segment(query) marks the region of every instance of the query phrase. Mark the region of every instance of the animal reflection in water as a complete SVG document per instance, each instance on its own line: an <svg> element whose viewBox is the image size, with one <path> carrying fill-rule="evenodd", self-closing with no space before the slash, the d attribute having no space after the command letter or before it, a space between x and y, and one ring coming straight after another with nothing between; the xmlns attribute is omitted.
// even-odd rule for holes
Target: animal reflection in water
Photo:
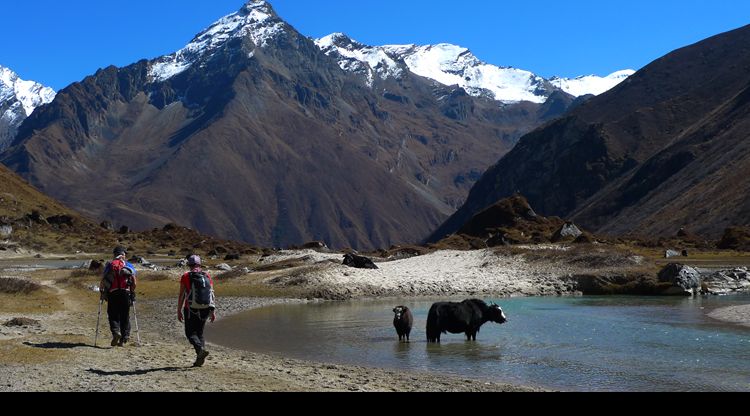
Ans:
<svg viewBox="0 0 750 416"><path fill-rule="evenodd" d="M404 306L399 306L393 309L395 315L393 322L395 328L399 337L399 342L403 341L409 344L410 340L409 338L413 325L413 317L412 313L408 307Z"/></svg>
<svg viewBox="0 0 750 416"><path fill-rule="evenodd" d="M471 299L460 303L448 302L441 302L433 304L429 312L426 329L428 343L440 343L441 335L449 333L457 334L464 333L469 341L476 341L477 334L480 330L481 326L488 322L494 322L500 324L506 323L507 319L500 306L495 304L487 305L483 300Z"/></svg>

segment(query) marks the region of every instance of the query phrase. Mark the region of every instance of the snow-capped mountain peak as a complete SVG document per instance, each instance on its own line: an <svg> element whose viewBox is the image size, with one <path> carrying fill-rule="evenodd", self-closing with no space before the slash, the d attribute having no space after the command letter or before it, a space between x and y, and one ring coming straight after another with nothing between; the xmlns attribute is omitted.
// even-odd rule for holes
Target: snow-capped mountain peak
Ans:
<svg viewBox="0 0 750 416"><path fill-rule="evenodd" d="M153 62L149 73L153 80L157 82L164 81L186 70L199 59L212 53L219 47L231 39L249 37L257 47L267 47L269 41L284 31L286 23L281 20L268 2L261 0L250 0L236 12L222 18L197 35L187 46L171 55L158 58Z"/></svg>
<svg viewBox="0 0 750 416"><path fill-rule="evenodd" d="M56 94L54 90L36 82L22 80L16 73L9 69L0 65L0 103L4 103L11 98L15 98L22 106L25 112L25 116L29 116L36 108L53 100Z"/></svg>
<svg viewBox="0 0 750 416"><path fill-rule="evenodd" d="M396 78L400 77L403 71L403 64L397 62L398 56L394 56L390 51L382 47L370 47L354 40L342 33L335 33L315 41L318 47L327 54L336 56L342 69L352 72L360 73L366 76L368 85L372 86L376 77L385 78L391 77ZM414 47L414 45L408 45L404 48Z"/></svg>
<svg viewBox="0 0 750 416"><path fill-rule="evenodd" d="M525 101L544 103L554 91L561 89L575 96L591 94L599 95L616 85L635 72L629 70L617 72L605 78L594 76L581 77L574 80L558 78L548 80L529 71L510 67L503 67L489 64L480 60L467 48L447 43L419 46L411 44L407 45L368 46L356 41L341 33L335 33L315 41L326 54L338 57L340 66L345 70L368 74L367 84L372 86L376 75L383 79L390 77L399 77L405 68L417 75L425 77L445 85L458 85L473 96L483 96L506 103Z"/></svg>
<svg viewBox="0 0 750 416"><path fill-rule="evenodd" d="M557 87L570 94L576 96L580 96L590 94L599 95L613 88L635 73L633 69L628 69L615 72L605 77L600 77L595 75L581 76L573 79L556 77L551 78L550 82Z"/></svg>
<svg viewBox="0 0 750 416"><path fill-rule="evenodd" d="M18 127L37 107L50 102L55 98L55 91L36 82L23 80L13 71L0 65L0 151L4 150L14 138Z"/></svg>
<svg viewBox="0 0 750 416"><path fill-rule="evenodd" d="M486 64L473 55L469 49L459 46L445 43L434 45L419 46L411 44L403 45L368 46L353 40L342 33L335 33L315 41L317 45L326 53L338 57L341 68L355 72L369 72L368 84L372 85L376 75L384 79L390 77L399 77L405 68L417 75L429 78L445 85L458 85L474 96L484 96L504 102L530 101L539 103L544 102L552 91L551 87L544 79L529 72L511 68L504 68Z"/></svg>

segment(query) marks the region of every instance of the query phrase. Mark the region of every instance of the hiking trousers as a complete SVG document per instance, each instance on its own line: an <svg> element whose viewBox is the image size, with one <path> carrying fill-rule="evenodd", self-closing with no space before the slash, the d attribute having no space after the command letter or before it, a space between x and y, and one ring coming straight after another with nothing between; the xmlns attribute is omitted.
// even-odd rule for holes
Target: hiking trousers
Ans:
<svg viewBox="0 0 750 416"><path fill-rule="evenodd" d="M108 294L108 304L107 311L110 325L110 329L113 335L119 333L123 339L128 340L130 336L130 330L131 330L129 317L130 305L130 295L128 291L124 290L117 290Z"/></svg>
<svg viewBox="0 0 750 416"><path fill-rule="evenodd" d="M185 335L198 354L205 348L204 329L211 312L209 309L203 310L194 310L187 308L185 308L183 313L185 326Z"/></svg>

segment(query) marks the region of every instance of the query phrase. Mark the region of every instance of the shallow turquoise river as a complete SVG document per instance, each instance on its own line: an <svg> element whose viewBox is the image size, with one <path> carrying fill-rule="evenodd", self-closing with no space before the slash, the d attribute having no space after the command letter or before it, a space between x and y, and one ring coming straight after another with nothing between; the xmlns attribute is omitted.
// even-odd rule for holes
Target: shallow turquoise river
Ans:
<svg viewBox="0 0 750 416"><path fill-rule="evenodd" d="M322 362L431 372L492 381L507 382L566 391L750 391L750 328L719 322L706 315L717 308L750 303L750 295L702 298L584 297L495 299L503 308L509 320L505 325L486 323L475 342L465 342L463 335L446 335L439 345L427 344L425 337L425 321L432 301L377 301L275 306L252 311L223 320L207 327L207 339L211 342L255 352ZM392 322L392 308L402 304L410 306L414 312L415 322L410 344L399 344Z"/></svg>

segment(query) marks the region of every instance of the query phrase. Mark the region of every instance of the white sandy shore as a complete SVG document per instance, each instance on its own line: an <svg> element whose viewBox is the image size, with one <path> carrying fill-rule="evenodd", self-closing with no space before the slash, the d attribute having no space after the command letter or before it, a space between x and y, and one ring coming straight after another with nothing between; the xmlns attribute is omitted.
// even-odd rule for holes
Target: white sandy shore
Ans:
<svg viewBox="0 0 750 416"><path fill-rule="evenodd" d="M292 259L302 259L311 266L296 273L291 273L266 279L265 283L272 285L304 287L315 297L330 299L346 299L397 296L429 296L484 295L507 296L530 296L563 294L572 292L572 285L568 278L577 270L557 264L544 264L527 262L520 256L500 255L491 250L471 251L443 251L396 261L377 262L378 270L356 269L341 265L341 255L304 251L286 252L267 258L263 262L273 262Z"/></svg>

